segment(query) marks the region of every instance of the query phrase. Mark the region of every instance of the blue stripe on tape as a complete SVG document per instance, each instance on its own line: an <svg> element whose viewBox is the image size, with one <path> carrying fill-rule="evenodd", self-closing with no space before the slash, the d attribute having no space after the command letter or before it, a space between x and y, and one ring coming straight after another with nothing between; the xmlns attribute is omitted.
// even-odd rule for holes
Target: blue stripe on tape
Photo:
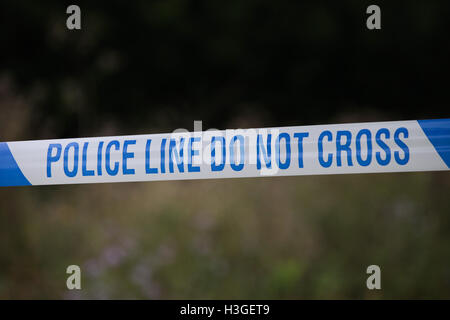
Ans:
<svg viewBox="0 0 450 320"><path fill-rule="evenodd" d="M418 122L424 132L436 150L447 166L450 168L450 119L438 119L434 120L418 120Z"/></svg>
<svg viewBox="0 0 450 320"><path fill-rule="evenodd" d="M19 186L32 185L26 178L21 171L16 162L7 144L3 142L4 143L0 143L0 186Z"/></svg>

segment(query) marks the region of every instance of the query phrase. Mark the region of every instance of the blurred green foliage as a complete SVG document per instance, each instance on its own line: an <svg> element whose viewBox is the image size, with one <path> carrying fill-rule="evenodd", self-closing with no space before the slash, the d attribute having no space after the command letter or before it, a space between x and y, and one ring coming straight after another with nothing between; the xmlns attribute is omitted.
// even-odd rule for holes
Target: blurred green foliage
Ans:
<svg viewBox="0 0 450 320"><path fill-rule="evenodd" d="M242 298L247 299L292 298L450 298L450 200L448 196L450 177L449 173L404 173L331 176L270 178L90 185L0 189L0 298L150 298ZM68 291L65 286L67 265L78 264L82 270L82 291ZM372 264L380 265L382 273L382 291L369 291L366 287L366 267Z"/></svg>

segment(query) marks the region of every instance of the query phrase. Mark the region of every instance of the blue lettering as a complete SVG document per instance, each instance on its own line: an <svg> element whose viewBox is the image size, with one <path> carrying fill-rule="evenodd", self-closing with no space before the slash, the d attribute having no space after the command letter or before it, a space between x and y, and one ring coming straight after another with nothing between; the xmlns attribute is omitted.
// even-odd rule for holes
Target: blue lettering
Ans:
<svg viewBox="0 0 450 320"><path fill-rule="evenodd" d="M115 140L112 141L110 141L106 147L105 163L105 167L108 174L112 176L114 176L118 174L119 168L119 164L117 161L114 163L114 167L113 169L111 168L110 155L111 149L114 145L116 151L120 149L120 145L119 141Z"/></svg>
<svg viewBox="0 0 450 320"><path fill-rule="evenodd" d="M348 166L353 166L352 159L350 144L351 144L351 132L346 130L342 130L344 131L339 131L337 132L336 141L336 153L337 166L342 166L341 155L341 154L344 150L347 154L347 158ZM342 135L346 137L346 141L345 144L341 144L341 139Z"/></svg>
<svg viewBox="0 0 450 320"><path fill-rule="evenodd" d="M230 143L230 164L231 168L235 171L240 171L242 170L244 166L245 154L245 150L244 137L241 135L237 135L232 138L232 139ZM236 164L236 159L234 151L235 147L234 148L235 143L238 139L240 143L240 160L239 164Z"/></svg>
<svg viewBox="0 0 450 320"><path fill-rule="evenodd" d="M226 153L225 138L223 137L217 136L219 137L214 136L216 137L212 137L211 144L211 170L214 171L221 171L225 168ZM222 161L218 166L216 163L216 152L215 145L216 141L220 141L222 145Z"/></svg>
<svg viewBox="0 0 450 320"><path fill-rule="evenodd" d="M161 173L165 173L165 154L166 138L162 139L161 146L160 155Z"/></svg>
<svg viewBox="0 0 450 320"><path fill-rule="evenodd" d="M176 152L176 142L175 138L170 140L169 149L169 170L172 174L174 171L173 157L175 156L175 158L179 172L184 172L183 154L184 142L184 138L180 138L180 144L179 153Z"/></svg>
<svg viewBox="0 0 450 320"><path fill-rule="evenodd" d="M127 160L135 157L133 152L127 152L128 146L128 145L132 145L136 144L136 140L126 140L124 141L123 152L123 164L122 162L123 174L126 175L130 175L135 174L135 169L129 169L127 166Z"/></svg>
<svg viewBox="0 0 450 320"><path fill-rule="evenodd" d="M372 158L372 149L371 132L367 129L363 129L358 132L358 133L356 137L356 154L357 162L362 166L366 166L370 165ZM366 135L367 147L367 158L363 161L361 154L361 139L362 135Z"/></svg>
<svg viewBox="0 0 450 320"><path fill-rule="evenodd" d="M97 161L97 166L98 176L102 176L102 150L104 143L103 141L100 141L98 148Z"/></svg>
<svg viewBox="0 0 450 320"><path fill-rule="evenodd" d="M64 151L64 171L67 177L75 177L78 171L78 163L79 151L79 147L78 143L74 142L72 142L67 145ZM69 151L72 146L74 150L74 165L72 171L69 170L68 165L68 157Z"/></svg>
<svg viewBox="0 0 450 320"><path fill-rule="evenodd" d="M398 135L403 134L404 138L408 138L408 131L406 128L402 127L400 128L399 128L395 131L394 136L395 141L399 147L403 150L404 154L403 158L400 157L400 152L396 151L395 151L394 155L396 162L400 165L404 165L408 163L410 155L409 154L409 149L407 145L401 140L400 139Z"/></svg>
<svg viewBox="0 0 450 320"><path fill-rule="evenodd" d="M259 170L261 169L260 150L261 149L263 154L265 163L267 168L271 168L271 141L272 135L268 133L267 140L267 149L263 148L262 141L262 135L258 133L257 140L257 169Z"/></svg>
<svg viewBox="0 0 450 320"><path fill-rule="evenodd" d="M89 142L85 142L83 146L82 163L82 175L85 176L94 176L95 172L94 170L88 170L87 167L87 151Z"/></svg>
<svg viewBox="0 0 450 320"><path fill-rule="evenodd" d="M309 133L307 132L304 132L300 133L294 133L294 138L297 138L298 140L298 164L299 168L303 168L303 139L309 136Z"/></svg>
<svg viewBox="0 0 450 320"><path fill-rule="evenodd" d="M321 166L327 168L331 166L333 158L333 154L329 153L326 162L323 158L323 140L326 136L328 139L328 141L332 141L332 134L330 131L326 130L320 134L318 141L318 154L319 162Z"/></svg>
<svg viewBox="0 0 450 320"><path fill-rule="evenodd" d="M199 150L195 150L192 148L193 144L194 143L200 141L200 137L191 137L189 141L188 148L188 156L189 154L188 163L188 172L200 172L200 168L199 166L195 166L192 164L192 160L193 156L199 155Z"/></svg>
<svg viewBox="0 0 450 320"><path fill-rule="evenodd" d="M148 139L146 143L145 158L145 164L146 174L156 174L158 173L158 169L156 168L151 168L150 165L150 155L151 139Z"/></svg>
<svg viewBox="0 0 450 320"><path fill-rule="evenodd" d="M51 171L51 164L52 162L56 162L60 159L62 147L62 145L58 143L59 144L50 144L48 149L47 158L47 177L51 177L52 176ZM53 149L56 149L56 154L53 156L52 157Z"/></svg>
<svg viewBox="0 0 450 320"><path fill-rule="evenodd" d="M390 137L390 133L388 129L384 128L381 129L376 132L376 141L378 145L382 148L386 155L384 161L381 157L381 153L380 152L376 152L376 159L379 165L385 166L388 165L391 159L391 152L389 147L381 138L382 133L385 137L385 139L389 139Z"/></svg>
<svg viewBox="0 0 450 320"><path fill-rule="evenodd" d="M275 147L276 149L276 153L275 155L278 167L281 169L287 169L290 165L291 158L291 154L290 137L288 133L281 133L277 138ZM285 139L286 151L286 158L284 163L281 162L280 155L280 143L281 139Z"/></svg>

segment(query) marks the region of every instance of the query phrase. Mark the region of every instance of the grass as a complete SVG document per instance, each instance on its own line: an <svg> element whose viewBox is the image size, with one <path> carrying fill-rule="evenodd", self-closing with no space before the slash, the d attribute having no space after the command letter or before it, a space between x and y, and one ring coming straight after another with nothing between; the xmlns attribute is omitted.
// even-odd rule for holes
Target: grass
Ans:
<svg viewBox="0 0 450 320"><path fill-rule="evenodd" d="M336 298L450 298L450 197L450 173L438 172L240 179L9 188L0 189L0 298L99 298L145 298L149 299L170 298L208 299L213 298L257 299ZM380 265L382 273L382 291L369 291L366 287L366 267L372 264ZM66 267L72 264L80 265L82 272L82 291L66 290Z"/></svg>

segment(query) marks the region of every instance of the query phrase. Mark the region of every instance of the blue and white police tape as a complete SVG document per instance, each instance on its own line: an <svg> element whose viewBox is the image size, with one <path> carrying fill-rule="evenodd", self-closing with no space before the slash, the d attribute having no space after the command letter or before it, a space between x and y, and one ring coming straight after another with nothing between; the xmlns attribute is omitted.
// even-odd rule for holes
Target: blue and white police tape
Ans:
<svg viewBox="0 0 450 320"><path fill-rule="evenodd" d="M0 143L0 186L14 186L169 180L249 177L394 172L450 170L450 119L404 121L266 128L255 129L213 130L164 134L11 142Z"/></svg>

